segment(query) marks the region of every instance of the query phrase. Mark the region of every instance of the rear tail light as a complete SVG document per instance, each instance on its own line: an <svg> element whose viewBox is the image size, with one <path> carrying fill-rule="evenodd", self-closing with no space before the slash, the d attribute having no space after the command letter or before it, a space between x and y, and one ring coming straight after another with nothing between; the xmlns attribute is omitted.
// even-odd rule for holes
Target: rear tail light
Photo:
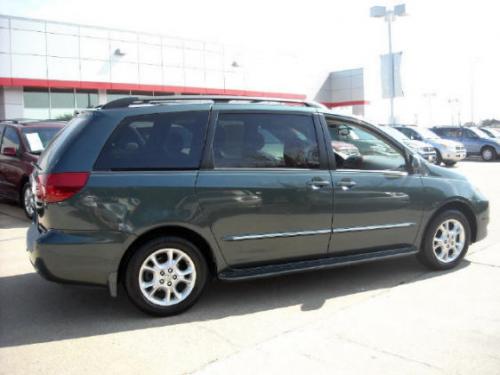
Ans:
<svg viewBox="0 0 500 375"><path fill-rule="evenodd" d="M69 172L65 173L41 174L36 177L36 190L35 192L37 200L43 201L49 203L61 202L70 198L83 188L86 184L89 176L89 172Z"/></svg>

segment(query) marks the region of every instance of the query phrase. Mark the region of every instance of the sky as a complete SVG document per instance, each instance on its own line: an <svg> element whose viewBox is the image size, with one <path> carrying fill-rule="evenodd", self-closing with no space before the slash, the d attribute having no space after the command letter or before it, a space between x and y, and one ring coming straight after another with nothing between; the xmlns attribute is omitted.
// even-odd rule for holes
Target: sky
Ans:
<svg viewBox="0 0 500 375"><path fill-rule="evenodd" d="M314 55L331 65L333 70L348 68L365 67L367 76L379 76L379 55L387 51L387 27L383 20L369 17L369 8L374 5L394 6L402 1L348 0L328 0L289 1L268 0L236 1L221 0L201 1L195 0L169 1L143 0L139 1L117 0L0 0L0 13L10 15L158 33L180 37L199 39L264 50L276 50L306 58ZM402 122L415 122L426 125L441 123L476 121L495 117L500 119L500 47L500 28L497 24L500 4L493 0L407 0L406 5L408 16L397 19L393 25L393 49L403 52L402 69L402 80L405 96L396 100L396 117ZM380 121L388 115L388 102L380 97L380 82L373 78L374 84L367 85L366 98L371 102L369 114Z"/></svg>

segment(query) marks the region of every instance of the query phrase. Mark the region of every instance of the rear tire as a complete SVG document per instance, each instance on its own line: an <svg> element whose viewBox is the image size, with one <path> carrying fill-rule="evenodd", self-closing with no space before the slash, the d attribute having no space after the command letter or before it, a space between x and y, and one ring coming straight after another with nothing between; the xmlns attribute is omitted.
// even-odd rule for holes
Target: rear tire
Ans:
<svg viewBox="0 0 500 375"><path fill-rule="evenodd" d="M491 161L495 160L497 156L496 152L494 148L489 146L485 146L481 151L481 157L483 161Z"/></svg>
<svg viewBox="0 0 500 375"><path fill-rule="evenodd" d="M23 186L20 196L20 204L24 212L28 219L32 219L34 213L34 209L32 204L32 200L33 196L32 193L31 186L27 181Z"/></svg>
<svg viewBox="0 0 500 375"><path fill-rule="evenodd" d="M456 161L446 161L445 164L447 167L451 167L455 165L456 163Z"/></svg>
<svg viewBox="0 0 500 375"><path fill-rule="evenodd" d="M418 259L427 267L434 270L445 270L453 268L460 262L467 252L469 246L471 235L470 225L464 214L456 210L446 210L435 217L429 224L424 236L422 243L422 247L418 255Z"/></svg>
<svg viewBox="0 0 500 375"><path fill-rule="evenodd" d="M158 316L169 316L181 313L192 306L200 296L206 284L208 277L208 268L206 260L198 248L191 243L181 238L164 236L149 241L138 248L128 263L125 276L125 287L130 300L141 310L151 315Z"/></svg>

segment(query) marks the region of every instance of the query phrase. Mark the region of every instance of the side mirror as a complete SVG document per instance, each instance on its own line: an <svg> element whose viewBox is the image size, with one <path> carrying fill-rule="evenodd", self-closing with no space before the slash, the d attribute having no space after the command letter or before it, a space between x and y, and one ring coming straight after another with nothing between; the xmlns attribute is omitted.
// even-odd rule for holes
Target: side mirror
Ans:
<svg viewBox="0 0 500 375"><path fill-rule="evenodd" d="M342 136L348 136L350 134L350 130L351 129L343 127L345 128L341 128L338 130L338 134Z"/></svg>
<svg viewBox="0 0 500 375"><path fill-rule="evenodd" d="M4 149L3 147L2 153L4 156L8 156L13 157L17 156L17 149L14 147L5 147Z"/></svg>

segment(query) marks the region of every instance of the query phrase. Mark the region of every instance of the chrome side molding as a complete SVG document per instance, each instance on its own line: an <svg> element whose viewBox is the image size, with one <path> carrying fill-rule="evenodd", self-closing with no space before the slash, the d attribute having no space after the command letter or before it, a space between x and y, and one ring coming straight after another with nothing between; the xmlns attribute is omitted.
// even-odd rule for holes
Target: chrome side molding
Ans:
<svg viewBox="0 0 500 375"><path fill-rule="evenodd" d="M283 238L300 236L319 235L334 233L340 233L355 232L377 230L411 227L417 224L412 222L408 222L406 223L387 224L381 225L365 226L349 227L329 229L310 230L306 231L283 232L256 234L247 234L243 235L227 236L222 239L225 241L231 241L254 240L262 239Z"/></svg>
<svg viewBox="0 0 500 375"><path fill-rule="evenodd" d="M416 224L412 222L408 222L406 223L388 224L380 225L366 226L350 227L338 228L334 228L332 232L335 233L339 233L354 232L363 231L380 230L398 228L410 227L416 225Z"/></svg>

